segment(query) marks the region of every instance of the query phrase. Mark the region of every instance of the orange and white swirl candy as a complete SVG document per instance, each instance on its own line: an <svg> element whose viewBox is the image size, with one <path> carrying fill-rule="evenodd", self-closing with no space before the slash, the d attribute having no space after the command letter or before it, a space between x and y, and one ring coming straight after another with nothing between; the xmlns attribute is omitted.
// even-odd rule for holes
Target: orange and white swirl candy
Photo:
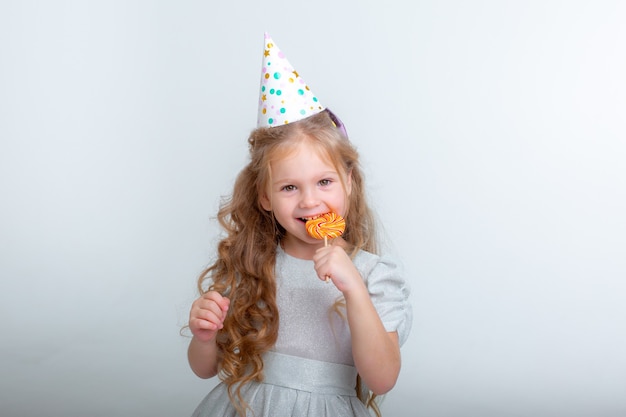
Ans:
<svg viewBox="0 0 626 417"><path fill-rule="evenodd" d="M308 234L312 237L318 239L336 238L342 235L346 226L344 218L336 213L330 212L309 220L306 223L306 229Z"/></svg>

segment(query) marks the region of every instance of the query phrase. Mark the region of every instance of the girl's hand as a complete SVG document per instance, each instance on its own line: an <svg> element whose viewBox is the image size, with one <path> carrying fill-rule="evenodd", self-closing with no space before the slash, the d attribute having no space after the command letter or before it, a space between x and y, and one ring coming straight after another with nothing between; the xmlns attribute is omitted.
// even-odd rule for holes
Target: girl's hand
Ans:
<svg viewBox="0 0 626 417"><path fill-rule="evenodd" d="M330 245L317 250L313 258L315 269L319 278L323 280L331 279L335 285L344 295L349 292L357 288L361 289L364 288L363 279L345 250L339 245Z"/></svg>
<svg viewBox="0 0 626 417"><path fill-rule="evenodd" d="M219 329L223 328L223 323L226 317L230 302L229 299L214 291L209 291L193 302L190 312L189 325L191 331L195 338L202 342L207 342L213 340Z"/></svg>

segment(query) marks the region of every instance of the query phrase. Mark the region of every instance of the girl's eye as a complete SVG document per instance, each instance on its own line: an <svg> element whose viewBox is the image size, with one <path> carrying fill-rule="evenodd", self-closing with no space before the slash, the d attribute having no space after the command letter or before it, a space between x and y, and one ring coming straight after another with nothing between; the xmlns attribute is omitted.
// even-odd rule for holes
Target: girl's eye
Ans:
<svg viewBox="0 0 626 417"><path fill-rule="evenodd" d="M287 185L282 187L282 190L287 191L292 191L296 189L297 188L293 185Z"/></svg>
<svg viewBox="0 0 626 417"><path fill-rule="evenodd" d="M332 182L332 180L328 179L324 179L320 181L319 180L319 184L322 186L327 186L331 184Z"/></svg>

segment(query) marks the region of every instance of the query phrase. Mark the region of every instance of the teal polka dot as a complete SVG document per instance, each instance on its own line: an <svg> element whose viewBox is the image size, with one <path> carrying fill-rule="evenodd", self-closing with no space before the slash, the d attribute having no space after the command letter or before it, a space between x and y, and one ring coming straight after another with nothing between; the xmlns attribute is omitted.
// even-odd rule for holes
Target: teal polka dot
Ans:
<svg viewBox="0 0 626 417"><path fill-rule="evenodd" d="M265 86L262 86L261 91L264 92L265 92L266 88Z"/></svg>
<svg viewBox="0 0 626 417"><path fill-rule="evenodd" d="M270 94L274 94L275 93L275 89L271 88L273 89L270 89L269 93L270 91Z"/></svg>
<svg viewBox="0 0 626 417"><path fill-rule="evenodd" d="M273 118L269 118L268 120L268 124L270 124L270 125L274 123L274 119Z"/></svg>
<svg viewBox="0 0 626 417"><path fill-rule="evenodd" d="M281 108L280 111L281 114L283 114L287 111L286 110L285 108Z"/></svg>
<svg viewBox="0 0 626 417"><path fill-rule="evenodd" d="M313 101L315 102L319 102L318 101L317 97L313 97Z"/></svg>
<svg viewBox="0 0 626 417"><path fill-rule="evenodd" d="M306 111L303 109L301 109L300 112L301 115L305 115Z"/></svg>
<svg viewBox="0 0 626 417"><path fill-rule="evenodd" d="M273 76L274 76L274 78L278 80L279 78L280 80L281 74L279 72L275 72Z"/></svg>
<svg viewBox="0 0 626 417"><path fill-rule="evenodd" d="M282 92L281 90L276 90L276 95L279 96L283 93Z"/></svg>
<svg viewBox="0 0 626 417"><path fill-rule="evenodd" d="M298 89L298 94L300 95L304 95L304 90L300 89Z"/></svg>

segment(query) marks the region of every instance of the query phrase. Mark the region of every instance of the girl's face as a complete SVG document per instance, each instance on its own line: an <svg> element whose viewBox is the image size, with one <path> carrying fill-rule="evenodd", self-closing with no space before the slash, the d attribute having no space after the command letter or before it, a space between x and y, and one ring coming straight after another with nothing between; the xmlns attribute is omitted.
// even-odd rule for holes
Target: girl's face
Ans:
<svg viewBox="0 0 626 417"><path fill-rule="evenodd" d="M283 249L290 255L304 259L312 259L314 252L325 243L309 236L305 227L306 220L331 211L344 216L347 208L346 195L349 195L351 188L351 177L347 174L345 191L342 181L342 177L335 167L328 161L320 156L320 152L312 144L305 140L300 143L293 152L289 153L283 158L277 159L271 163L272 179L265 194L261 198L261 205L265 210L272 211L279 224L287 231L283 241Z"/></svg>

